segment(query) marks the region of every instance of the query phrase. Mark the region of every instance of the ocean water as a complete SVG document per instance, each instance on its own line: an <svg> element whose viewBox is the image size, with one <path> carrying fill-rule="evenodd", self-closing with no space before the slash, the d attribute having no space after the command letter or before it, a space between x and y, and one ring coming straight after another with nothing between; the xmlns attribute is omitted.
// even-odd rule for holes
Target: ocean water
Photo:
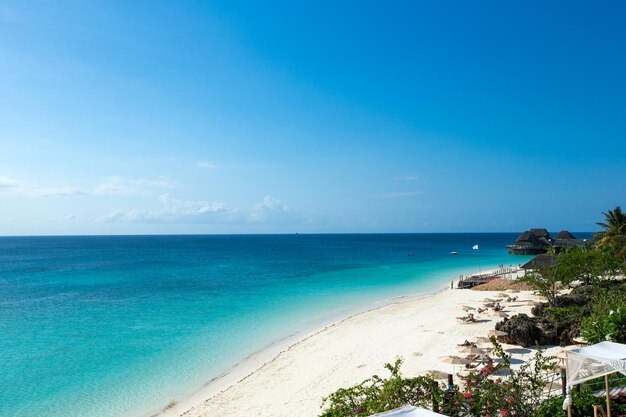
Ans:
<svg viewBox="0 0 626 417"><path fill-rule="evenodd" d="M504 247L515 239L516 234L359 234L351 235L293 235L50 237L0 238L0 416L142 416L157 413L171 401L188 396L212 378L224 372L249 355L277 341L339 316L404 295L419 295L439 290L460 274L502 265L519 265L530 258L509 255ZM472 251L473 244L480 244L480 251Z"/></svg>

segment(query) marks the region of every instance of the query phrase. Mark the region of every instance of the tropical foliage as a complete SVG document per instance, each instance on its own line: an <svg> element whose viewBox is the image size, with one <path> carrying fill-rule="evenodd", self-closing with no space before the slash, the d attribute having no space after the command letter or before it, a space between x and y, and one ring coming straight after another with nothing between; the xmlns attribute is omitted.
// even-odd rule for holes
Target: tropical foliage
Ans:
<svg viewBox="0 0 626 417"><path fill-rule="evenodd" d="M585 285L596 284L600 281L605 280L618 274L624 266L621 261L608 251L602 250L590 250L578 248L571 248L560 253L557 258L558 267L563 275L567 277L566 282L579 281Z"/></svg>
<svg viewBox="0 0 626 417"><path fill-rule="evenodd" d="M605 229L595 234L594 238L596 247L602 250L608 250L618 257L626 264L626 214L622 211L621 206L617 206L613 210L609 210L603 214L606 219L602 222L595 223Z"/></svg>
<svg viewBox="0 0 626 417"><path fill-rule="evenodd" d="M534 340L568 343L580 333L590 344L608 340L626 344L626 284L614 279L626 270L626 214L618 207L603 214L606 220L598 223L604 230L595 234L593 247L567 249L558 254L555 265L543 268L522 278L548 301L533 308L534 317L517 315L497 325L505 327L511 339L517 334L532 334ZM563 417L568 414L562 410L562 397L545 398L544 386L550 373L554 377L554 364L538 349L534 358L515 369L511 368L510 357L493 339L495 356L499 358L502 376L495 377L487 366L479 371L470 373L462 386L447 387L428 377L404 378L400 372L401 359L385 367L392 374L387 379L376 375L350 388L340 389L323 400L321 417L353 417L370 415L410 404L434 410L449 416L478 417ZM592 416L594 405L604 405L604 398L596 398L588 387L574 390L572 407L573 417ZM614 415L626 417L626 406L614 405ZM583 284L566 295L561 291L575 281Z"/></svg>
<svg viewBox="0 0 626 417"><path fill-rule="evenodd" d="M582 320L581 327L581 336L591 343L596 343L607 340L622 343L626 343L626 290L623 286L618 289L608 288L600 290L593 298L591 304L593 308L591 314L587 316Z"/></svg>
<svg viewBox="0 0 626 417"><path fill-rule="evenodd" d="M534 358L515 370L511 369L510 355L506 354L494 339L494 355L500 359L499 378L489 377L488 367L469 373L465 386L462 390L456 385L451 389L427 377L403 378L400 372L401 359L397 359L394 365L384 365L392 374L386 379L375 376L347 389L340 389L325 399L322 407L326 409L319 417L349 417L366 416L400 407L409 404L437 411L452 416L482 417L487 416L507 416L532 417L534 412L545 398L543 390L550 374L545 372L555 369L551 359L545 357L539 348Z"/></svg>
<svg viewBox="0 0 626 417"><path fill-rule="evenodd" d="M568 273L568 269L563 267L563 265L558 263L553 266L543 268L535 272L530 273L519 280L527 283L537 291L541 296L545 297L551 307L556 307L556 300L561 290L573 280L572 276Z"/></svg>
<svg viewBox="0 0 626 417"><path fill-rule="evenodd" d="M348 417L365 416L403 406L407 404L429 408L434 406L438 410L444 392L433 379L426 377L403 378L400 372L402 359L398 358L393 365L386 363L385 368L390 371L391 376L385 379L375 375L359 384L349 388L338 390L323 400L326 409L319 417Z"/></svg>

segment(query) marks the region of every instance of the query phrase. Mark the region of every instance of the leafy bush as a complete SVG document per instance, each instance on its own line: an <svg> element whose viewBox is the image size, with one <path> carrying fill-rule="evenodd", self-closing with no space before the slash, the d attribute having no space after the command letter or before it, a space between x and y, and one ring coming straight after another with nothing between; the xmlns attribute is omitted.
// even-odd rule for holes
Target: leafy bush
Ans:
<svg viewBox="0 0 626 417"><path fill-rule="evenodd" d="M601 405L606 409L606 402L605 397L596 397L592 395L592 391L582 386L579 391L575 390L572 395L572 417L588 417L593 415L593 405ZM543 402L534 413L531 417L567 417L567 411L563 410L563 397L553 397ZM617 417L626 415L626 406L611 402L612 415Z"/></svg>
<svg viewBox="0 0 626 417"><path fill-rule="evenodd" d="M465 392L457 392L455 401L450 404L446 414L455 416L459 415L475 417L492 416L508 416L531 417L533 413L542 402L544 394L543 388L547 382L547 372L555 369L553 359L544 357L540 348L532 359L523 364L516 370L511 369L510 360L511 355L506 354L498 343L494 343L494 353L501 359L501 363L506 375L493 380L485 376L479 378L476 384L468 384ZM479 375L485 374L482 369Z"/></svg>
<svg viewBox="0 0 626 417"><path fill-rule="evenodd" d="M487 415L500 417L504 416L531 417L544 398L543 388L546 382L546 370L553 370L554 366L551 358L545 358L540 350L536 353L535 357L515 370L511 370L510 357L493 338L495 355L502 361L498 366L504 372L503 376L494 379L487 377L496 370L491 363L479 371L472 372L467 378L466 389L461 392L457 386L452 390L441 387L433 380L427 377L403 378L400 373L401 359L396 360L394 365L387 364L386 368L391 372L391 378L385 379L375 376L353 387L339 390L325 398L322 407L326 409L319 417L351 417L364 416L393 409L409 404L426 408L434 408L446 415L453 416L482 417Z"/></svg>
<svg viewBox="0 0 626 417"><path fill-rule="evenodd" d="M400 367L403 359L397 358L394 365L386 364L385 368L389 370L391 374L390 378L384 379L376 375L352 387L338 390L324 399L322 406L328 407L319 417L349 417L364 416L400 407L408 404L428 408L437 407L441 400L442 390L433 379L426 377L403 378L400 372Z"/></svg>
<svg viewBox="0 0 626 417"><path fill-rule="evenodd" d="M626 343L626 293L621 288L617 290L613 289L604 289L594 296L592 300L592 310L591 314L583 319L581 325L581 335L591 343L596 343L607 340L622 343Z"/></svg>

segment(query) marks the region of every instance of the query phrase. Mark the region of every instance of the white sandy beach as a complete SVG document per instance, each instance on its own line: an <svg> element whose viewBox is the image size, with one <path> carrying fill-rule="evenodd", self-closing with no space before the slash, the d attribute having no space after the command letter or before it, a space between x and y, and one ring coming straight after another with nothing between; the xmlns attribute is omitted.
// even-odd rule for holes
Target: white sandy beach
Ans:
<svg viewBox="0 0 626 417"><path fill-rule="evenodd" d="M487 314L477 314L478 323L460 325L456 317L466 314L459 308L463 305L481 306L482 298L495 296L496 292L449 289L437 294L389 305L344 319L286 347L281 352L268 352L254 359L256 370L231 374L226 378L207 385L204 389L170 409L164 414L190 417L207 416L317 416L321 411L322 398L339 388L351 386L375 374L386 376L385 363L394 361L398 355L405 359L402 371L405 376L413 376L423 370L436 369L452 373L453 367L438 360L442 355L458 354L457 344L477 336L484 336L499 321ZM521 292L517 302L503 303L506 311L514 314L520 312L529 313L531 308L518 302L533 299L531 292ZM517 354L513 357L524 360L529 354Z"/></svg>

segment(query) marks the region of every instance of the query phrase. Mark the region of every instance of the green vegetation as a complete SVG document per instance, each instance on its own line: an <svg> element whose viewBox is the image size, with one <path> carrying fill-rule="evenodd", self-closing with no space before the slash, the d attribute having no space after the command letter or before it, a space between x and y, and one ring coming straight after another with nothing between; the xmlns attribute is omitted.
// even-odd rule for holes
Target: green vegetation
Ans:
<svg viewBox="0 0 626 417"><path fill-rule="evenodd" d="M429 408L434 405L437 409L443 397L443 392L432 378L425 377L403 378L400 372L402 359L398 358L393 365L386 363L385 368L389 370L391 375L387 380L375 375L359 384L346 389L340 389L323 400L327 407L326 411L322 413L320 417L341 417L364 416L400 407L408 404Z"/></svg>
<svg viewBox="0 0 626 417"><path fill-rule="evenodd" d="M527 283L533 288L542 296L546 298L550 306L555 307L557 306L557 298L562 288L570 283L573 279L568 273L568 269L564 268L561 264L558 263L554 266L543 268L536 272L530 273L519 280Z"/></svg>
<svg viewBox="0 0 626 417"><path fill-rule="evenodd" d="M583 387L572 395L572 413L573 417L589 417L594 415L593 410L593 405L599 405L605 408L606 402L605 397L597 397L592 395L592 391L587 387ZM567 417L567 411L563 410L563 398L559 396L545 400L532 415L532 417ZM626 415L626 406L612 403L612 414L617 417Z"/></svg>
<svg viewBox="0 0 626 417"><path fill-rule="evenodd" d="M596 248L600 250L608 250L615 256L621 259L623 263L626 263L626 214L622 211L621 206L617 206L616 208L602 214L606 217L604 222L597 222L596 224L604 228L604 230L596 234L594 238Z"/></svg>
<svg viewBox="0 0 626 417"><path fill-rule="evenodd" d="M559 254L557 266L560 272L561 276L565 277L565 282L580 281L584 285L595 285L607 279L615 276L620 272L624 264L610 252L600 249L590 250L579 248L572 248Z"/></svg>
<svg viewBox="0 0 626 417"><path fill-rule="evenodd" d="M551 376L547 371L554 371L554 365L551 359L544 357L540 349L532 360L524 364L517 370L511 370L510 356L505 353L493 338L495 356L501 360L498 373L504 375L495 379L488 378L487 368L469 373L463 391L458 385L450 389L427 377L403 378L400 372L401 359L397 359L394 365L386 364L385 367L391 372L391 376L385 379L375 376L352 387L338 390L325 399L322 407L326 409L319 417L348 417L367 416L371 414L389 410L409 404L435 410L450 416L521 416L532 417L534 412L543 400L543 388Z"/></svg>
<svg viewBox="0 0 626 417"><path fill-rule="evenodd" d="M596 223L604 229L595 234L592 244L581 248L570 248L556 254L556 264L542 268L522 278L548 301L533 308L533 317L519 314L496 325L497 329L506 331L514 342L526 347L534 343L570 345L575 337L582 336L592 344L607 340L626 344L626 283L618 278L626 271L626 214L618 207L603 214L606 220ZM385 365L392 375L386 379L374 376L353 387L339 390L324 399L322 417L347 417L364 416L393 409L409 404L431 409L449 416L484 417L516 416L521 417L563 417L568 414L562 410L562 397L545 398L544 386L551 371L554 377L554 364L538 350L534 358L513 371L510 366L510 358L493 339L495 353L501 362L502 377L487 378L492 371L486 367L480 371L470 373L462 387L446 387L427 377L404 378L400 372L401 360ZM605 399L594 396L587 386L573 391L573 417L593 416L593 404L604 405ZM613 404L613 416L626 416L626 405ZM569 294L562 294L562 290L574 284L578 284ZM626 380L620 380L619 386L626 385Z"/></svg>
<svg viewBox="0 0 626 417"><path fill-rule="evenodd" d="M598 291L592 298L591 303L593 308L590 315L584 318L581 323L581 334L585 339L591 343L596 343L607 340L622 343L626 343L626 290L622 284L617 290L612 288L604 288Z"/></svg>

